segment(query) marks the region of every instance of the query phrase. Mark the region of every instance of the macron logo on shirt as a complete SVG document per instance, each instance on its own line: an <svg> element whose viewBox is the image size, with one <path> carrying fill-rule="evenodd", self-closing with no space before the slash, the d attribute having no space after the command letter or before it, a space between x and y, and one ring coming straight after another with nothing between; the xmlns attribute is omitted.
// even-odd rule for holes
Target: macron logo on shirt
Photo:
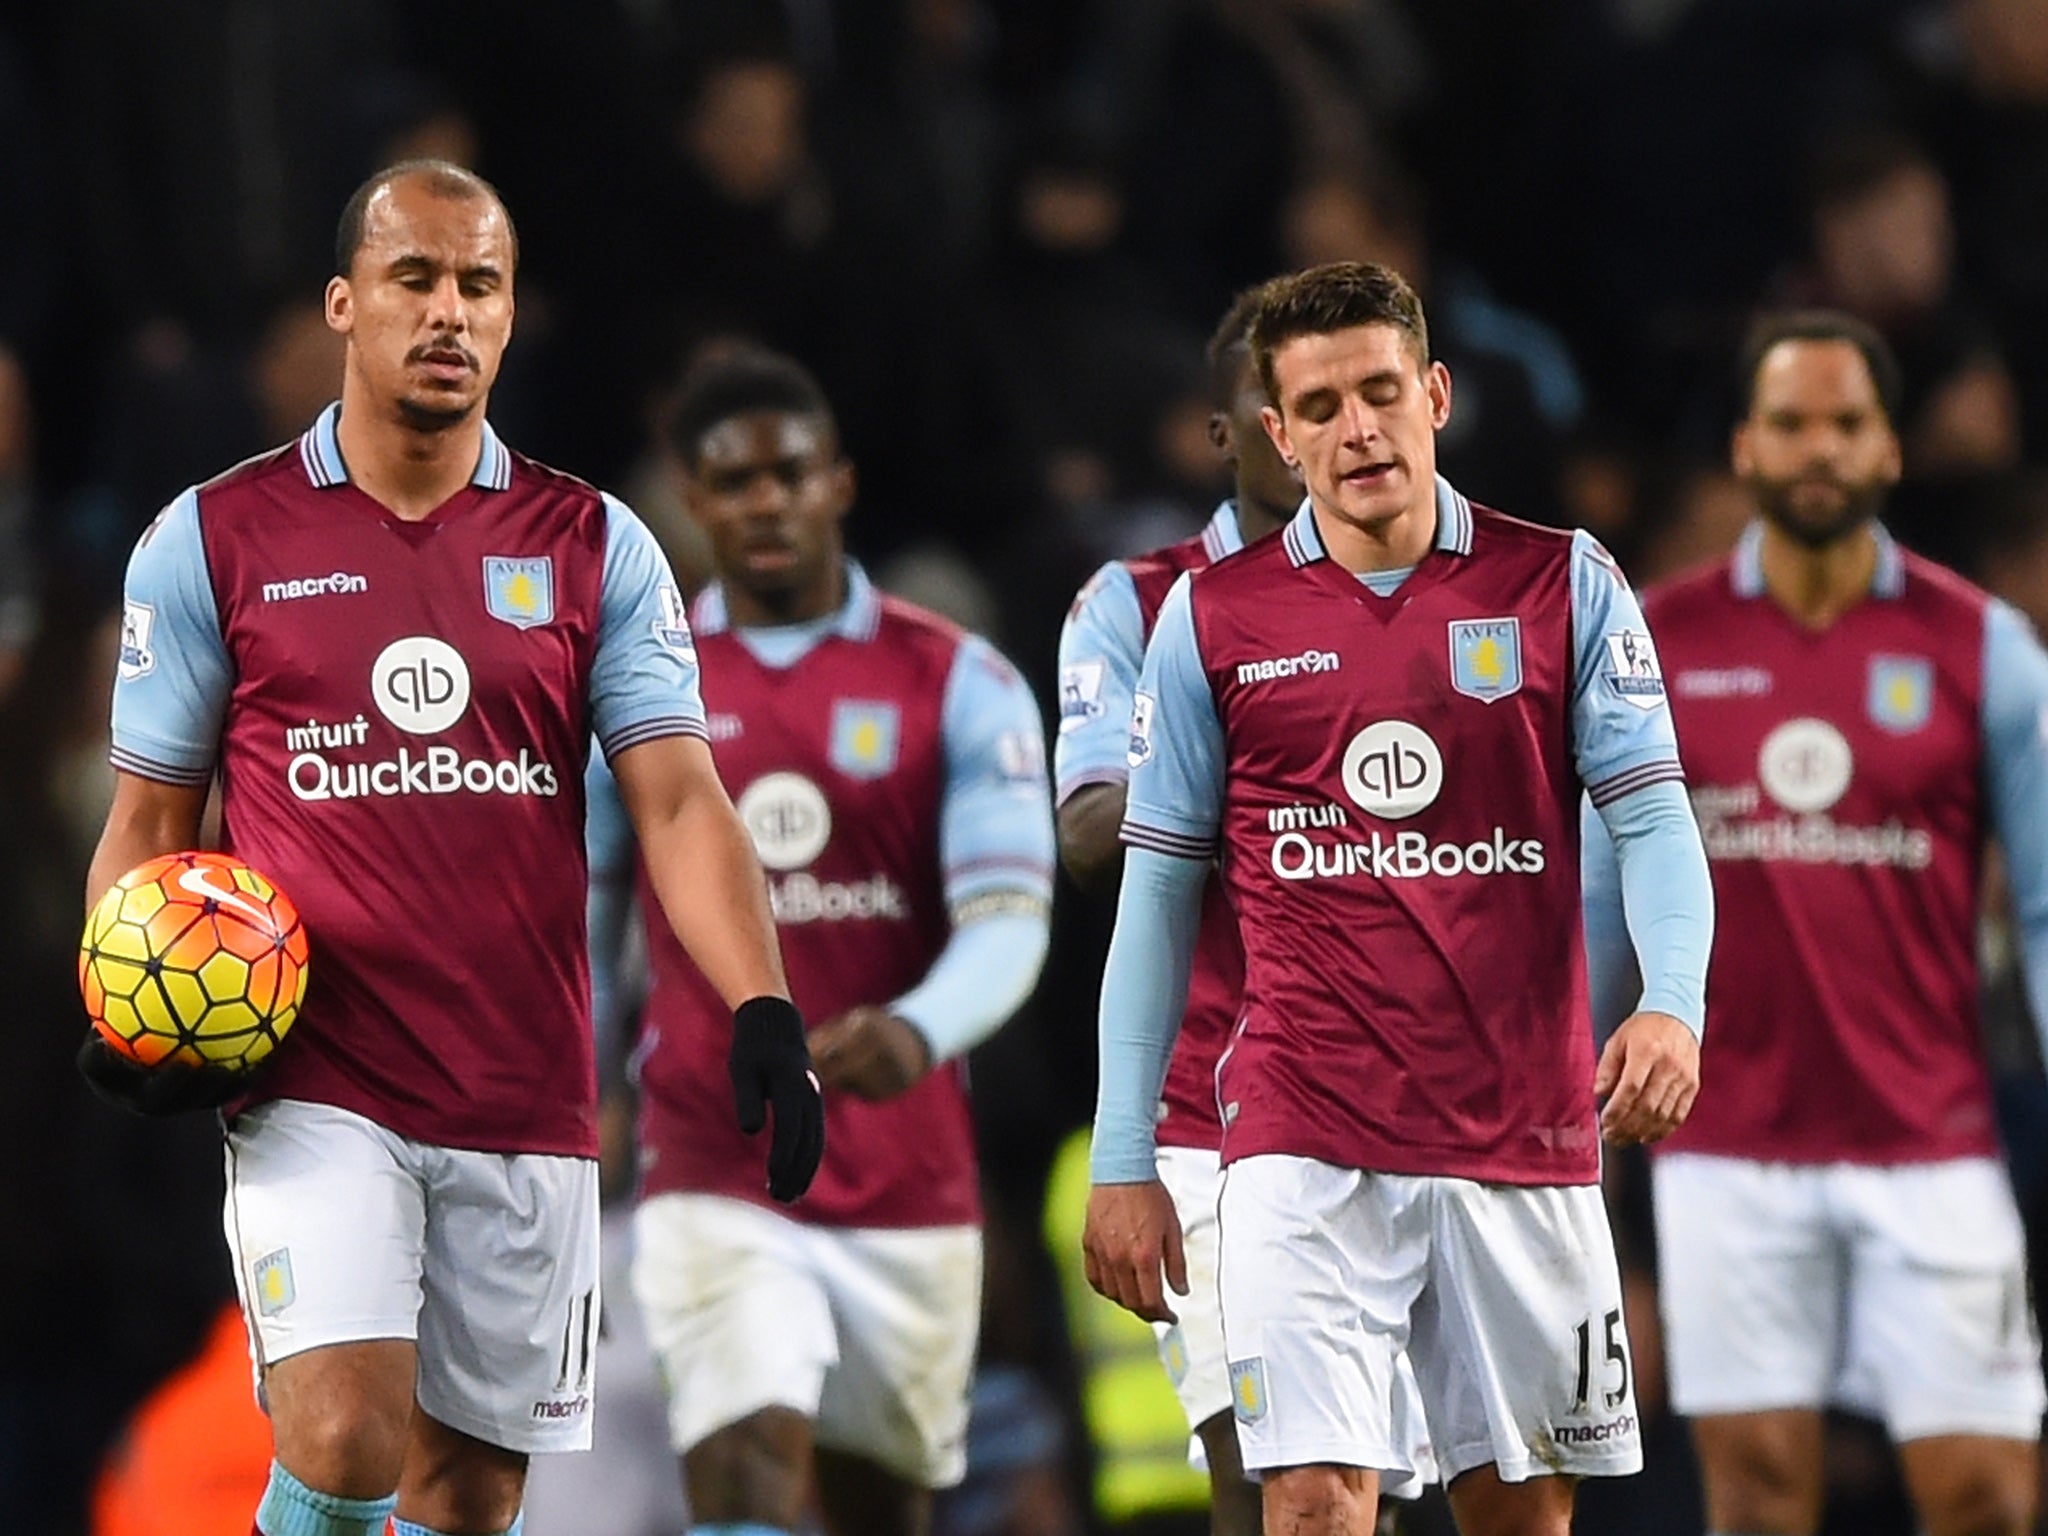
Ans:
<svg viewBox="0 0 2048 1536"><path fill-rule="evenodd" d="M1341 659L1337 653L1312 648L1298 655L1240 663L1236 670L1238 685L1247 685L1305 675L1333 672L1341 668Z"/></svg>
<svg viewBox="0 0 2048 1536"><path fill-rule="evenodd" d="M338 571L328 575L264 583L261 590L263 602L285 601L331 594L353 594L368 591L367 577Z"/></svg>

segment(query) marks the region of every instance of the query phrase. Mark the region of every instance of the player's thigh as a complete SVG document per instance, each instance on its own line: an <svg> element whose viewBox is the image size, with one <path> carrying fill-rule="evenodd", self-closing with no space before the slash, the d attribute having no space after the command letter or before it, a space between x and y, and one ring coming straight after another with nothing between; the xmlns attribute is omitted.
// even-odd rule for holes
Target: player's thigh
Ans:
<svg viewBox="0 0 2048 1536"><path fill-rule="evenodd" d="M1447 1482L1489 1463L1508 1484L1547 1475L1608 1476L1631 1474L1641 1466L1640 1437L1618 1271L1601 1191L1597 1185L1517 1187L1437 1178L1428 1183L1430 1247L1427 1281L1415 1305L1411 1349L1440 1470Z"/></svg>
<svg viewBox="0 0 2048 1536"><path fill-rule="evenodd" d="M430 1149L431 1192L420 1323L419 1405L438 1422L486 1444L522 1454L589 1448L600 1302L598 1171L594 1159Z"/></svg>
<svg viewBox="0 0 2048 1536"><path fill-rule="evenodd" d="M1693 1154L1668 1154L1653 1162L1653 1196L1659 1249L1660 1299L1671 1401L1686 1416L1751 1414L1780 1409L1819 1409L1829 1398L1842 1352L1848 1256L1827 1196L1825 1168Z"/></svg>
<svg viewBox="0 0 2048 1536"><path fill-rule="evenodd" d="M1172 1199L1182 1230L1189 1294L1169 1298L1178 1321L1154 1326L1162 1361L1193 1431L1231 1409L1231 1398L1218 1283L1219 1237L1218 1206L1222 1177L1219 1153L1182 1147L1161 1147L1157 1159L1160 1178Z"/></svg>
<svg viewBox="0 0 2048 1536"><path fill-rule="evenodd" d="M964 1477L969 1396L980 1317L983 1264L982 1236L974 1226L903 1229L807 1229L804 1235L838 1327L838 1361L826 1372L816 1413L817 1446L869 1461L898 1478L926 1489L952 1486Z"/></svg>
<svg viewBox="0 0 2048 1536"><path fill-rule="evenodd" d="M822 1279L814 1272L802 1225L776 1212L728 1197L668 1192L645 1199L635 1212L631 1282L667 1392L671 1444L684 1453L711 1434L765 1408L781 1408L815 1419L826 1372L839 1358L838 1334Z"/></svg>
<svg viewBox="0 0 2048 1536"><path fill-rule="evenodd" d="M259 1378L265 1367L315 1348L373 1340L415 1339L425 1250L426 1202L423 1178L409 1143L363 1117L331 1106L281 1099L238 1115L227 1133L224 1226ZM395 1411L410 1413L410 1393Z"/></svg>
<svg viewBox="0 0 2048 1536"><path fill-rule="evenodd" d="M1837 1197L1854 1222L1848 1328L1848 1374L1868 1388L1894 1439L1902 1443L1937 1436L1978 1436L2030 1443L2038 1438L2044 1404L2041 1353L2029 1291L2023 1230L2004 1168L1991 1159L1966 1159L1935 1164L1835 1170Z"/></svg>
<svg viewBox="0 0 2048 1536"><path fill-rule="evenodd" d="M1245 1467L1252 1472L1322 1463L1405 1475L1412 1471L1410 1452L1393 1420L1398 1361L1408 1341L1409 1311L1422 1284L1429 1238L1414 1179L1358 1172L1298 1157L1272 1155L1244 1158L1226 1168L1220 1204L1220 1284L1233 1404Z"/></svg>

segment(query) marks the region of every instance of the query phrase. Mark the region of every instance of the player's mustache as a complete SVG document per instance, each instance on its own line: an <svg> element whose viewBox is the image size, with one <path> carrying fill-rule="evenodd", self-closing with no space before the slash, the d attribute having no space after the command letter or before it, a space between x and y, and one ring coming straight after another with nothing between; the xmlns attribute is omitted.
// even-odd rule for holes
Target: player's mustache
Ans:
<svg viewBox="0 0 2048 1536"><path fill-rule="evenodd" d="M450 356L457 356L471 369L479 368L479 362L474 353L458 342L448 339L442 339L415 347L407 355L407 362L425 361Z"/></svg>

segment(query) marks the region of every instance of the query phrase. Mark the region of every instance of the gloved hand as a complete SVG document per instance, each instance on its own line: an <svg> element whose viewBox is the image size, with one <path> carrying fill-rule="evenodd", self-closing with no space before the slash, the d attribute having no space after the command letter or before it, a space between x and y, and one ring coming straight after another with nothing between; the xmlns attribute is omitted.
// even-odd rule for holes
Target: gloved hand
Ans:
<svg viewBox="0 0 2048 1536"><path fill-rule="evenodd" d="M749 1135L759 1132L771 1107L774 1121L768 1160L768 1186L771 1197L786 1204L799 1198L809 1186L822 1158L825 1134L822 1092L811 1064L802 1017L787 999L764 995L744 1002L736 1012L729 1066L740 1129Z"/></svg>
<svg viewBox="0 0 2048 1536"><path fill-rule="evenodd" d="M96 1031L89 1031L76 1057L77 1067L97 1096L112 1105L140 1115L156 1117L217 1108L250 1089L251 1075L219 1067L165 1063L144 1067L109 1046Z"/></svg>

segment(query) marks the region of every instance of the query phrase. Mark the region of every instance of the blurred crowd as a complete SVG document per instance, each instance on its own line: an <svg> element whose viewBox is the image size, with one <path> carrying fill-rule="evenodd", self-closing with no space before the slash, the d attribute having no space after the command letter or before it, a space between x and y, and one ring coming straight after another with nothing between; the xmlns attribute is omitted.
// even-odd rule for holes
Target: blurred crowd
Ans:
<svg viewBox="0 0 2048 1536"><path fill-rule="evenodd" d="M217 1230L218 1139L210 1124L129 1124L91 1101L69 1066L81 1022L73 975L83 873L108 790L104 739L122 566L136 534L178 489L294 435L335 392L339 349L319 305L342 201L380 163L427 153L470 164L501 187L521 231L517 334L491 412L512 445L622 493L655 525L687 579L703 555L677 506L656 423L684 362L706 344L753 336L804 358L825 382L862 480L850 541L882 582L989 631L1050 696L1054 637L1067 600L1097 563L1190 533L1228 487L1209 441L1201 342L1237 288L1279 270L1345 257L1387 261L1416 280L1456 391L1442 462L1468 495L1528 518L1594 529L1640 582L1727 548L1750 508L1725 468L1735 342L1760 307L1824 302L1874 322L1905 361L1906 482L1892 505L1895 531L2048 621L2048 0L759 0L455 0L419 7L378 0L69 0L0 13L0 955L13 1045L0 1088L0 1316L0 1529L83 1531L88 1489L139 1401L206 1342L232 1285ZM1040 996L976 1063L995 1255L976 1482L946 1513L954 1532L1100 1529L1056 1256L1039 1238L1054 1155L1093 1103L1093 1005L1108 914L1068 891ZM1998 1019L2023 1205L2039 1204L2048 1122L2017 992L2003 981ZM1649 1476L1586 1500L1587 1531L1671 1530L1697 1518L1679 1434ZM1886 1531L1888 1471L1845 1426L1836 1470L1855 1531ZM1615 1182L1625 1230L1646 1231L1627 1164ZM1654 1407L1654 1329L1645 1312L1643 1396Z"/></svg>

